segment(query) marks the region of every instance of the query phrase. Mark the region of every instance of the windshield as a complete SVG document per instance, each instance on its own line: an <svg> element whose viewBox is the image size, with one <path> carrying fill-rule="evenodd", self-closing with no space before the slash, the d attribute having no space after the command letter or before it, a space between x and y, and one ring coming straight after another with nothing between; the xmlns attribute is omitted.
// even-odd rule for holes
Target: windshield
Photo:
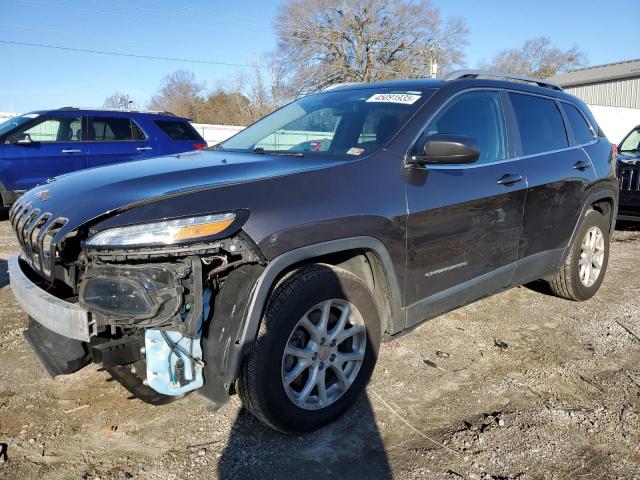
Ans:
<svg viewBox="0 0 640 480"><path fill-rule="evenodd" d="M640 128L637 128L629 133L623 141L620 146L619 151L640 151Z"/></svg>
<svg viewBox="0 0 640 480"><path fill-rule="evenodd" d="M431 95L435 89L414 90L383 88L366 88L327 92L302 98L267 116L223 143L221 147L226 150L301 156L338 156L350 158L368 153L384 146Z"/></svg>
<svg viewBox="0 0 640 480"><path fill-rule="evenodd" d="M25 114L25 115L13 117L1 123L0 124L0 135L7 133L15 128L20 126L26 123L31 121L39 115L36 114Z"/></svg>

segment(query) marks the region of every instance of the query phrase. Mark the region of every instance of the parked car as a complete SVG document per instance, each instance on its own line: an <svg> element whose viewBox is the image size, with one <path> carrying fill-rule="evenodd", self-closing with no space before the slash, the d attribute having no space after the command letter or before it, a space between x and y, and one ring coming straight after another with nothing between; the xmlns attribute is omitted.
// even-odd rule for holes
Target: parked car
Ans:
<svg viewBox="0 0 640 480"><path fill-rule="evenodd" d="M11 118L0 124L0 199L4 207L10 206L23 192L55 176L82 169L189 151L206 147L206 143L186 119L171 114L137 111L89 110L67 107L62 109L33 112Z"/></svg>
<svg viewBox="0 0 640 480"><path fill-rule="evenodd" d="M314 430L338 418L358 399L373 371L381 341L394 339L428 319L491 294L543 278L554 294L570 300L585 301L597 292L605 275L619 198L613 150L585 104L548 81L465 70L446 79L411 80L341 86L300 99L266 117L216 147L182 156L179 163L171 156L84 171L62 177L26 193L11 210L10 219L23 251L9 260L11 287L30 319L25 335L51 374L72 373L92 361L100 364L142 400L161 404L196 389L219 406L237 392L248 410L272 428L289 433ZM331 141L327 149L290 148L306 129Z"/></svg>
<svg viewBox="0 0 640 480"><path fill-rule="evenodd" d="M617 171L620 189L620 202L618 215L618 219L629 221L640 221L640 125L630 131L625 137L618 147L618 171Z"/></svg>

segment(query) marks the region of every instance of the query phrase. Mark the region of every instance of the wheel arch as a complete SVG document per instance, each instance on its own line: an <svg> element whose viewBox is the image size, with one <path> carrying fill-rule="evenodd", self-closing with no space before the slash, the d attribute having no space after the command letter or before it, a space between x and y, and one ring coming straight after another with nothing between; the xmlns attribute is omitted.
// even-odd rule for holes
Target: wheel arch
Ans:
<svg viewBox="0 0 640 480"><path fill-rule="evenodd" d="M566 247L558 266L562 265L566 259L568 255L577 233L587 212L591 209L595 209L604 215L609 217L610 225L609 236L614 233L618 206L617 201L618 195L614 190L608 189L603 189L589 195L583 205L580 215L572 233L569 243Z"/></svg>
<svg viewBox="0 0 640 480"><path fill-rule="evenodd" d="M373 291L381 317L381 331L393 333L404 328L404 310L401 305L401 291L391 258L385 246L378 240L372 237L360 236L333 240L303 247L289 251L277 257L269 263L255 284L248 309L244 319L244 324L237 340L240 348L239 354L242 358L249 352L258 330L262 316L270 295L273 290L283 279L303 265L314 263L324 263L344 268L362 279ZM238 360L234 374L239 373L239 365L242 359Z"/></svg>

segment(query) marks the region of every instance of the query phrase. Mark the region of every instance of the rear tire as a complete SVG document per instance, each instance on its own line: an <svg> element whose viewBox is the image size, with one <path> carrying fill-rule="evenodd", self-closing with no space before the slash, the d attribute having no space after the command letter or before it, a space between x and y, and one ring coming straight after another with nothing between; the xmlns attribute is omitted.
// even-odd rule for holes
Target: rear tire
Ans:
<svg viewBox="0 0 640 480"><path fill-rule="evenodd" d="M362 280L348 271L333 266L317 264L302 268L285 279L272 294L265 313L252 351L244 361L241 375L237 382L237 389L244 406L257 418L274 429L291 434L316 430L336 420L355 403L368 382L376 363L381 335L379 314L372 293Z"/></svg>
<svg viewBox="0 0 640 480"><path fill-rule="evenodd" d="M609 238L610 224L607 218L599 212L594 210L589 210L585 216L572 242L568 256L560 269L549 282L549 286L554 294L559 297L576 301L584 301L595 295L603 281L607 269L609 253Z"/></svg>

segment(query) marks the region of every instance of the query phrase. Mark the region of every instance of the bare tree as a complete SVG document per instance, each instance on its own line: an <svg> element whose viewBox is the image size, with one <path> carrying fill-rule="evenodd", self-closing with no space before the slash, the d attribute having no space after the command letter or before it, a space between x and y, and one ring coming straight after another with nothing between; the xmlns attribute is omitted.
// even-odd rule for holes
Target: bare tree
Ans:
<svg viewBox="0 0 640 480"><path fill-rule="evenodd" d="M429 75L430 66L434 61L444 70L463 64L464 58L462 49L467 43L468 30L463 19L455 18L443 23L439 10L427 0L291 0L280 6L274 25L278 39L276 54L281 66L288 66L285 72L293 92L301 94L316 91L337 82L360 81L366 82L404 77L423 77Z"/></svg>
<svg viewBox="0 0 640 480"><path fill-rule="evenodd" d="M271 57L262 58L262 64L257 58L252 61L252 68L237 71L234 77L218 84L214 90L209 94L206 101L202 106L203 111L202 115L206 122L239 125L248 125L270 113L294 98L282 81L283 76L280 72L281 64L273 61Z"/></svg>
<svg viewBox="0 0 640 480"><path fill-rule="evenodd" d="M208 95L205 101L199 104L198 113L196 117L198 122L215 124L230 125L246 125L251 123L251 109L249 99L240 93L236 92L228 92L218 88Z"/></svg>
<svg viewBox="0 0 640 480"><path fill-rule="evenodd" d="M489 63L483 64L482 68L516 74L527 75L543 78L549 77L582 67L586 64L586 55L575 46L564 51L552 45L550 38L545 36L528 40L519 48L505 49L497 53Z"/></svg>
<svg viewBox="0 0 640 480"><path fill-rule="evenodd" d="M120 109L124 109L129 108L130 102L130 97L127 93L121 92L117 92L112 95L106 98L103 104L103 107L108 108Z"/></svg>
<svg viewBox="0 0 640 480"><path fill-rule="evenodd" d="M164 77L161 85L157 94L153 95L149 103L149 109L169 111L177 115L196 119L198 111L198 104L203 101L201 94L204 88L203 84L196 82L195 75L191 72L183 70L178 70Z"/></svg>

